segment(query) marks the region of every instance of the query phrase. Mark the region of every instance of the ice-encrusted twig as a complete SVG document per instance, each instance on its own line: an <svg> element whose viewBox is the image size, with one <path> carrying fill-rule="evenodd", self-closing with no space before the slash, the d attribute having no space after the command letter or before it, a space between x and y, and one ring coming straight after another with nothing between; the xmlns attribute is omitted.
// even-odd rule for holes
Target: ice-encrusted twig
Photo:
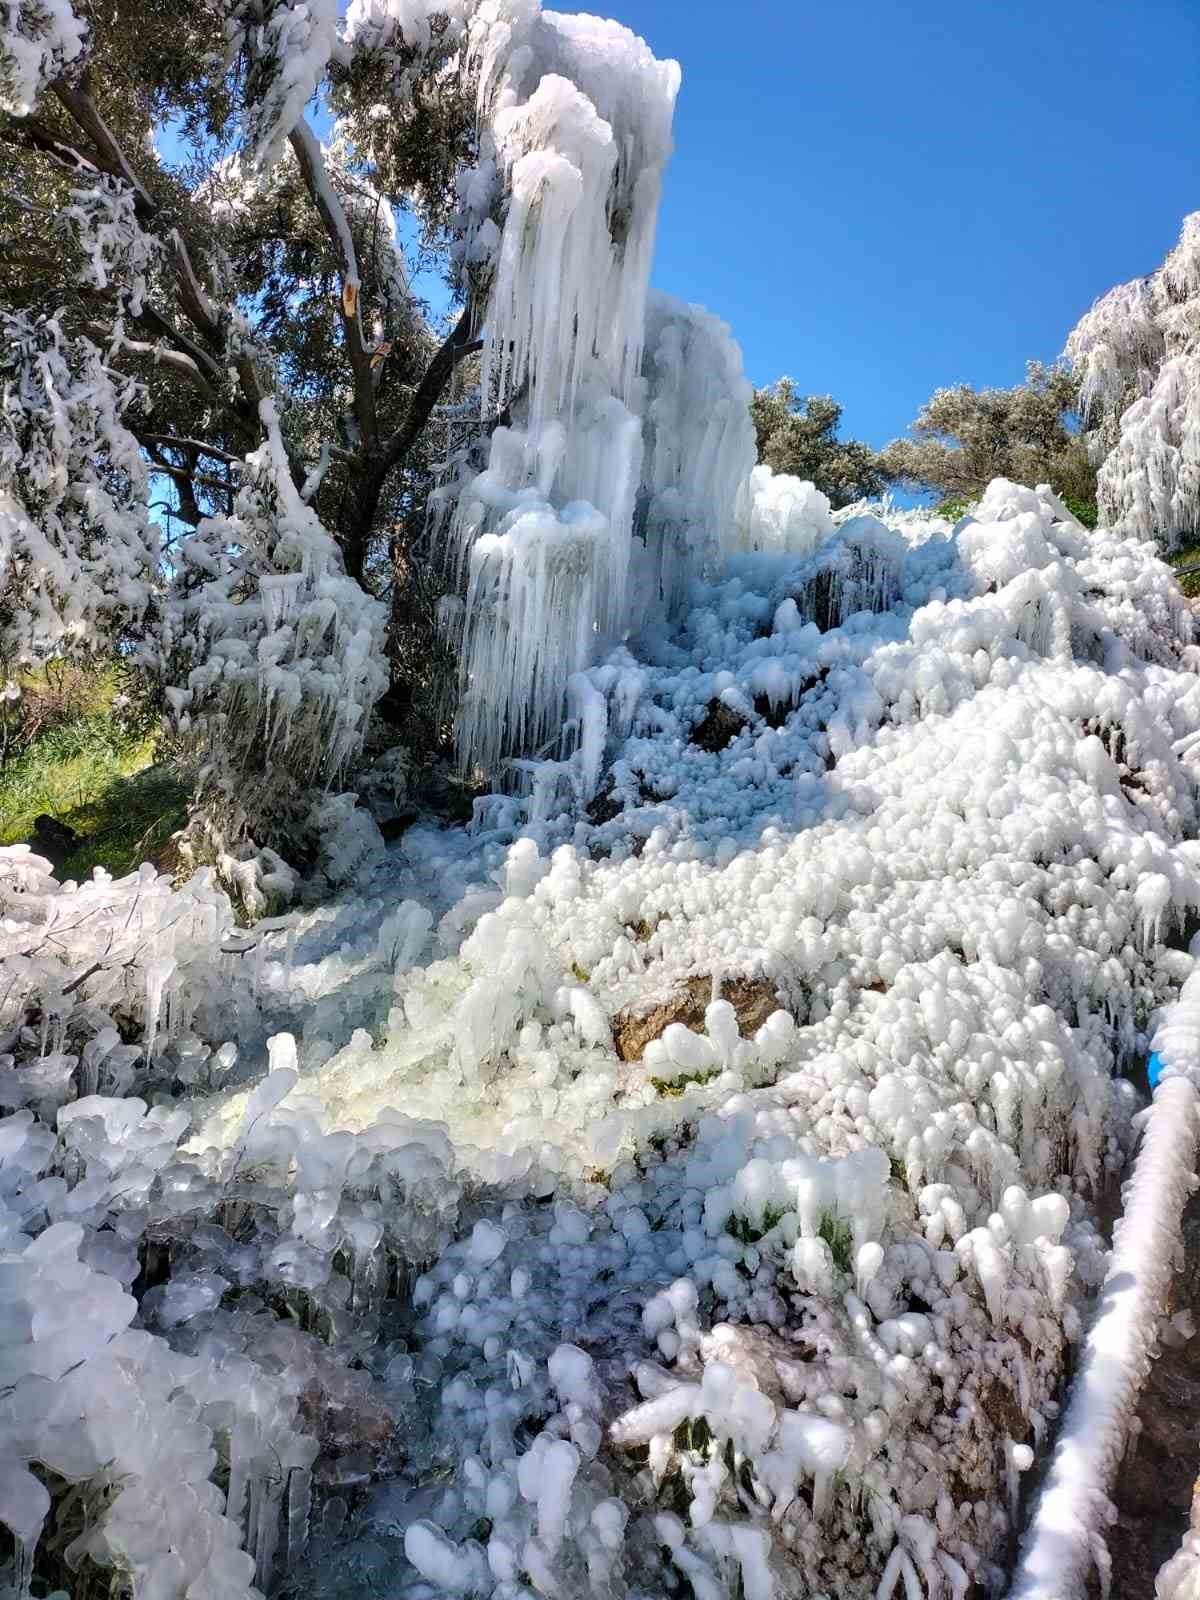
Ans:
<svg viewBox="0 0 1200 1600"><path fill-rule="evenodd" d="M1192 1185L1197 1128L1195 1088L1188 1077L1173 1074L1162 1081L1146 1114L1142 1141L1127 1190L1125 1211L1117 1223L1111 1260L1047 1477L1028 1527L1009 1600L1071 1600L1084 1595L1093 1563L1100 1563L1103 1588L1107 1589L1107 1556L1103 1542L1113 1478L1124 1451L1129 1424L1154 1354L1157 1326L1173 1272L1183 1206ZM1169 1065L1183 1067L1185 1061L1172 1059L1169 1025L1156 1041ZM1173 1011L1182 1010L1190 983ZM1187 997L1188 1008L1195 1012L1197 1000Z"/></svg>

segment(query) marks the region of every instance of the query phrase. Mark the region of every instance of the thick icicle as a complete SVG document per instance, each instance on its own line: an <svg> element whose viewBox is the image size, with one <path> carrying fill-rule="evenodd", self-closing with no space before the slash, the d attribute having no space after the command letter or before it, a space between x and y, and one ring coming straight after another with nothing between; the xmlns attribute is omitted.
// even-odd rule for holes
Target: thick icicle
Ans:
<svg viewBox="0 0 1200 1600"><path fill-rule="evenodd" d="M1123 1453L1140 1389L1154 1355L1158 1323L1174 1269L1182 1208L1191 1187L1197 1136L1196 1091L1187 1076L1170 1076L1160 1083L1145 1119L1142 1143L1127 1190L1125 1211L1116 1226L1112 1257L1046 1480L1024 1539L1010 1600L1083 1600L1107 1521L1108 1495Z"/></svg>

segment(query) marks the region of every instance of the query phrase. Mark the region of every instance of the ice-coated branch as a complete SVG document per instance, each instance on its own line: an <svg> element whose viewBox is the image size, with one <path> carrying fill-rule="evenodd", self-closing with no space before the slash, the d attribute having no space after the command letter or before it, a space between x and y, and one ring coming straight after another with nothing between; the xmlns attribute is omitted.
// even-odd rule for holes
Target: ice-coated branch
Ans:
<svg viewBox="0 0 1200 1600"><path fill-rule="evenodd" d="M143 443L185 450L241 466L242 458L198 439L139 432L139 437Z"/></svg>
<svg viewBox="0 0 1200 1600"><path fill-rule="evenodd" d="M77 87L59 78L53 86L54 95L73 120L87 135L95 149L101 169L124 182L133 192L137 213L142 220L149 220L158 210L157 203L141 183L115 137L106 124L92 98L86 74Z"/></svg>
<svg viewBox="0 0 1200 1600"><path fill-rule="evenodd" d="M330 180L319 143L302 117L290 132L289 137L304 183L325 227L338 259L342 285L339 310L352 372L356 413L365 448L371 449L376 441L378 430L371 356L364 341L359 304L360 277L354 243L346 212Z"/></svg>
<svg viewBox="0 0 1200 1600"><path fill-rule="evenodd" d="M1123 1214L1116 1225L1111 1259L1049 1470L1026 1534L1009 1600L1083 1600L1093 1567L1099 1563L1106 1580L1107 1557L1104 1546L1109 1496L1127 1441L1139 1394L1155 1353L1158 1323L1173 1274L1183 1206L1192 1187L1197 1135L1197 1094L1189 1077L1175 1075L1163 1079L1148 1110Z"/></svg>
<svg viewBox="0 0 1200 1600"><path fill-rule="evenodd" d="M31 117L0 128L0 140L34 150L47 156L72 176L98 177L99 168L73 146L64 142Z"/></svg>
<svg viewBox="0 0 1200 1600"><path fill-rule="evenodd" d="M241 391L236 410L243 425L257 437L259 408L268 394L253 354L243 341L235 340L232 354L226 350L228 315L217 309L203 288L193 262L193 251L179 226L169 228L165 240L175 268L174 277L181 307L212 350L207 352L178 332L164 315L148 305L143 312L162 334L187 353L215 387L220 382L223 364L231 355ZM103 172L127 185L133 197L135 217L145 225L161 220L162 207L139 179L131 163L94 103L86 75L77 87L59 79L52 87L57 100L94 147L94 170Z"/></svg>
<svg viewBox="0 0 1200 1600"><path fill-rule="evenodd" d="M116 348L132 354L145 357L157 364L168 367L184 376L197 387L207 394L212 394L211 382L194 359L182 351L171 349L163 345L128 338L123 333L116 337ZM113 330L99 323L92 322L85 325L85 331L100 343L107 344L113 342Z"/></svg>
<svg viewBox="0 0 1200 1600"><path fill-rule="evenodd" d="M20 119L31 115L47 85L65 72L76 71L85 57L89 34L88 22L76 15L67 0L11 0L0 9L0 110Z"/></svg>

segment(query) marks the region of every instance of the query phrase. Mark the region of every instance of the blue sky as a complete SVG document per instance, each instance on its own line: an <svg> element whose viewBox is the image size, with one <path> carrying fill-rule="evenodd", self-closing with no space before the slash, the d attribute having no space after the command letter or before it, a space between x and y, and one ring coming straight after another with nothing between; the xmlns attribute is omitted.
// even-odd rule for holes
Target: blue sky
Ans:
<svg viewBox="0 0 1200 1600"><path fill-rule="evenodd" d="M1175 241L1183 214L1200 207L1200 0L836 0L822 5L771 0L592 0L585 8L614 16L684 67L673 159L667 175L654 278L660 288L710 307L733 326L756 384L790 373L805 391L831 393L845 404L843 431L879 445L903 431L934 388L948 383L1009 384L1022 379L1026 357L1054 358L1078 315L1111 285L1152 270Z"/></svg>

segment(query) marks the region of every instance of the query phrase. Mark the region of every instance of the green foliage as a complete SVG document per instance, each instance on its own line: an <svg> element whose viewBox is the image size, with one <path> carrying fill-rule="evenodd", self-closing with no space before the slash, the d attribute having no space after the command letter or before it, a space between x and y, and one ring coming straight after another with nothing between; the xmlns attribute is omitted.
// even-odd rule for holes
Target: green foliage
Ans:
<svg viewBox="0 0 1200 1600"><path fill-rule="evenodd" d="M935 514L948 520L956 522L973 510L978 501L961 496L946 499L935 507Z"/></svg>
<svg viewBox="0 0 1200 1600"><path fill-rule="evenodd" d="M1178 569L1200 564L1200 543L1195 543L1182 548L1178 548L1171 552L1171 560ZM1193 573L1188 573L1178 579L1182 593L1189 599L1200 598L1200 571Z"/></svg>
<svg viewBox="0 0 1200 1600"><path fill-rule="evenodd" d="M756 391L751 403L759 460L777 471L809 480L838 508L881 493L886 481L877 454L860 441L838 439L842 407L829 396L800 396L792 379L782 377L773 386Z"/></svg>
<svg viewBox="0 0 1200 1600"><path fill-rule="evenodd" d="M682 1076L676 1079L651 1078L650 1083L660 1097L676 1098L682 1097L689 1084L704 1085L719 1076L721 1068L714 1068L709 1070Z"/></svg>
<svg viewBox="0 0 1200 1600"><path fill-rule="evenodd" d="M187 787L169 770L155 764L155 741L136 720L123 716L113 705L120 680L120 673L111 667L89 674L74 668L48 668L25 676L21 700L3 703L11 752L0 768L0 846L30 840L37 817L45 813L80 835L78 846L61 860L59 877L83 879L98 865L119 877L135 869L142 861L160 858L172 834L186 823Z"/></svg>
<svg viewBox="0 0 1200 1600"><path fill-rule="evenodd" d="M1008 389L976 389L966 384L939 389L921 410L910 430L911 437L891 442L879 457L883 472L892 483L941 493L954 504L977 500L991 480L999 476L1032 486L1047 481L1086 526L1095 526L1096 471L1089 458L1081 427L1078 380L1067 368L1030 361L1025 382Z"/></svg>
<svg viewBox="0 0 1200 1600"><path fill-rule="evenodd" d="M1098 509L1094 499L1089 500L1070 494L1062 494L1060 497L1070 514L1087 529L1094 530L1098 520ZM979 500L963 496L946 498L935 507L935 514L955 522L975 510Z"/></svg>
<svg viewBox="0 0 1200 1600"><path fill-rule="evenodd" d="M710 1426L704 1416L696 1418L688 1418L676 1426L673 1435L673 1443L678 1451L696 1455L706 1460L713 1454L714 1441Z"/></svg>
<svg viewBox="0 0 1200 1600"><path fill-rule="evenodd" d="M851 1272L853 1267L853 1235L851 1227L834 1213L822 1213L818 1229L818 1235L829 1247L835 1266L842 1272L847 1274Z"/></svg>
<svg viewBox="0 0 1200 1600"><path fill-rule="evenodd" d="M1061 497L1068 510L1086 528L1094 530L1098 522L1098 508L1095 498L1087 499L1064 492Z"/></svg>
<svg viewBox="0 0 1200 1600"><path fill-rule="evenodd" d="M776 1227L786 1213L784 1209L771 1206L766 1206L761 1227L755 1226L746 1218L735 1213L727 1221L725 1231L740 1242L746 1245L755 1244Z"/></svg>

